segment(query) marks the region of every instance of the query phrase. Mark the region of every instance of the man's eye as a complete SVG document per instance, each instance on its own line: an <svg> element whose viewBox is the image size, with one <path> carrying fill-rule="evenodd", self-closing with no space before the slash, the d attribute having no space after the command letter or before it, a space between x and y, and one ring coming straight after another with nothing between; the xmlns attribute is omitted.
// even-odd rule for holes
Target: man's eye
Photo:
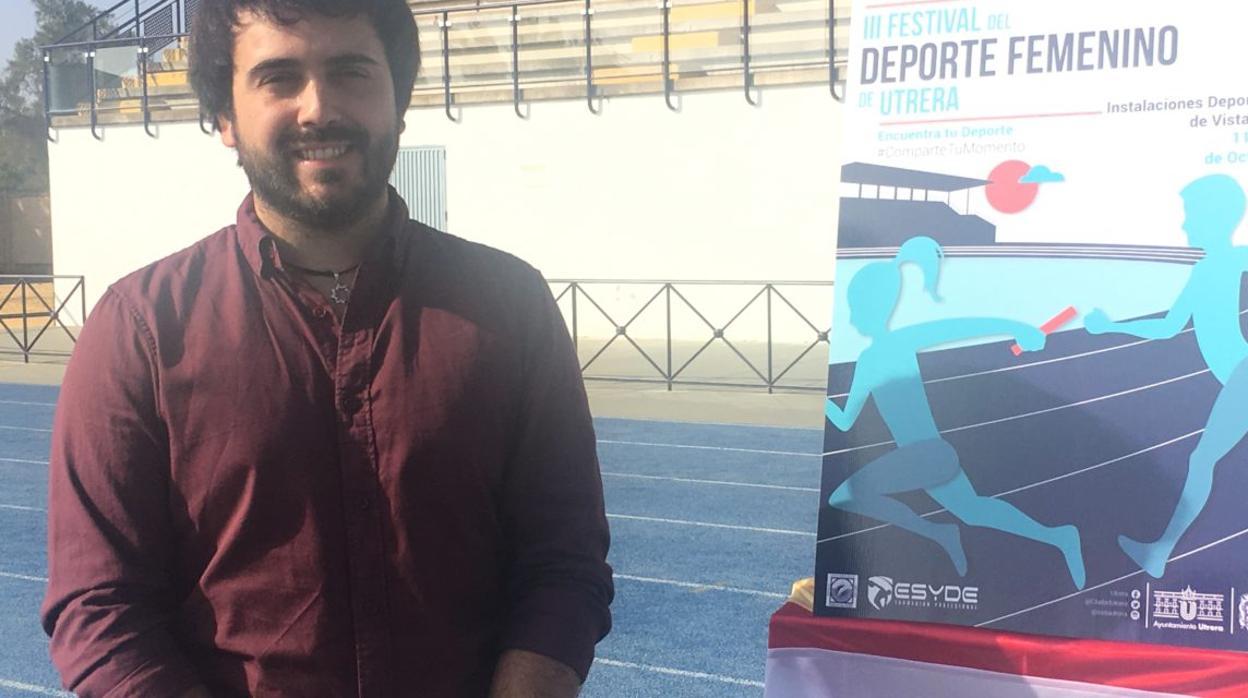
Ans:
<svg viewBox="0 0 1248 698"><path fill-rule="evenodd" d="M368 77L368 73L361 69L343 69L338 71L337 72L337 76L342 77L360 79L364 79Z"/></svg>
<svg viewBox="0 0 1248 698"><path fill-rule="evenodd" d="M287 73L274 73L261 78L260 85L281 85L288 84L294 81L295 77L291 74Z"/></svg>

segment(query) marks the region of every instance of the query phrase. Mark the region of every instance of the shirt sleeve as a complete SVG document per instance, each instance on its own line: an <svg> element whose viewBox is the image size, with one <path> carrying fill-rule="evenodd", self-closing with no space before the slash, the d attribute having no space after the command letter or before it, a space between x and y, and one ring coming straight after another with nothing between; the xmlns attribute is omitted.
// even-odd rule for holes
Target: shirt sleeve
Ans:
<svg viewBox="0 0 1248 698"><path fill-rule="evenodd" d="M612 627L609 606L613 596L612 570L606 562L609 540L594 430L578 362L567 328L545 280L533 273L534 288L523 296L532 299L521 321L525 327L518 436L504 484L503 521L509 532L514 563L508 571L510 612L503 640L504 649L524 649L555 659L571 667L584 681L592 663L595 645Z"/></svg>
<svg viewBox="0 0 1248 698"><path fill-rule="evenodd" d="M170 582L171 538L168 507L169 477L168 440L158 408L154 342L147 326L119 294L111 290L102 297L80 335L61 387L54 425L49 469L48 586L42 610L42 625L51 638L50 653L65 686L82 697L176 696L199 681L167 627L176 604Z"/></svg>

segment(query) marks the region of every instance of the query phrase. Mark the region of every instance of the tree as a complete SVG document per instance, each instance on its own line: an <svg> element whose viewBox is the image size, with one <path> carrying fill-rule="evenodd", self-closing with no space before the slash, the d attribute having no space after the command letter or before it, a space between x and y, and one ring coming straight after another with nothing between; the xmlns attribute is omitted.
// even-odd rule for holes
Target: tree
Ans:
<svg viewBox="0 0 1248 698"><path fill-rule="evenodd" d="M99 10L83 0L33 0L36 12L36 32L34 36L18 41L0 79L0 191L46 192L48 185L46 132L44 128L43 87L43 58L40 47L58 41L99 14ZM79 36L71 37L73 41L90 40L90 28Z"/></svg>

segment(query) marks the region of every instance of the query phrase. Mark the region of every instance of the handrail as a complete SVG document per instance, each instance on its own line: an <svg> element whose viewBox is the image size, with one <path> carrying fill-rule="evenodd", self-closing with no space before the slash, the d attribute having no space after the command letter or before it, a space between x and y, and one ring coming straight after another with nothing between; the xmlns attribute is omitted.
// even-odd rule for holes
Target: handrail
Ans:
<svg viewBox="0 0 1248 698"><path fill-rule="evenodd" d="M165 34L145 35L141 37L122 37L110 39L101 38L97 40L44 45L39 48L45 51L53 49L88 48L104 48L120 46L136 45L140 43L147 43L158 42L162 40L172 41L189 37L189 33L175 33L171 34Z"/></svg>
<svg viewBox="0 0 1248 698"><path fill-rule="evenodd" d="M132 0L120 0L117 4L96 14L89 20L72 31L66 34L50 45L60 45L68 38L89 27L93 27L99 19L119 9Z"/></svg>
<svg viewBox="0 0 1248 698"><path fill-rule="evenodd" d="M133 23L135 30L135 39L141 34L141 25L144 18L159 10L172 6L176 6L181 4L181 0L162 0L150 6L145 10L140 10L140 0L134 0L136 12L135 16L120 25L102 38L107 38L126 29Z"/></svg>

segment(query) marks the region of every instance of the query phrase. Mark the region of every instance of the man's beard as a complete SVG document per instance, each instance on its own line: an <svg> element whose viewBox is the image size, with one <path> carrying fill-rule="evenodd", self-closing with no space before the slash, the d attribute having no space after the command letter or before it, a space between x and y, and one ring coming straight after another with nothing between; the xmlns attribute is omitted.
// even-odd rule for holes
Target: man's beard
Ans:
<svg viewBox="0 0 1248 698"><path fill-rule="evenodd" d="M396 161L398 146L398 133L387 134L372 142L368 134L361 129L343 126L330 126L325 128L283 132L271 151L251 147L240 138L236 142L239 161L256 195L277 213L314 230L335 231L359 221L387 190L389 176ZM350 143L351 150L359 153L362 161L362 175L359 183L324 197L316 197L304 191L296 174L297 149L330 142ZM320 170L315 176L320 184L338 185L349 176L342 168Z"/></svg>

